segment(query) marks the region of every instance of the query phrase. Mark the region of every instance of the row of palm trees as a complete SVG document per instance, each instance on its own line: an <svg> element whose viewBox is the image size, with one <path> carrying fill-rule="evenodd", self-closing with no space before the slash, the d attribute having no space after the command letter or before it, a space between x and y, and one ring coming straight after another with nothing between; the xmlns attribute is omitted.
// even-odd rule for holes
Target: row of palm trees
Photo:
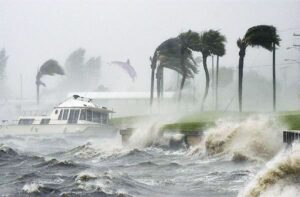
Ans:
<svg viewBox="0 0 300 197"><path fill-rule="evenodd" d="M163 69L166 68L176 71L182 76L180 86L178 100L180 101L184 85L187 78L193 78L198 72L198 66L193 57L193 52L199 52L202 54L203 66L205 73L206 82L205 83L205 90L201 105L202 111L209 91L210 79L207 63L207 58L210 56L217 56L216 77L216 105L218 101L218 86L219 64L219 57L222 57L226 52L225 47L226 37L216 30L210 30L199 33L190 30L180 34L177 37L168 39L160 44L155 50L153 57L150 57L151 65L151 83L150 106L153 102L155 74L155 70L157 70L156 74L157 84L157 95L159 100L163 93ZM243 80L243 75L244 59L246 52L246 48L249 46L255 47L256 46L262 47L270 51L273 51L273 109L276 110L276 83L275 60L275 49L276 45L279 45L280 39L274 26L264 25L260 25L249 28L245 35L242 39L238 39L237 44L240 50L239 53L239 77L238 81L239 109L240 113L242 110L242 94L243 90L242 86Z"/></svg>

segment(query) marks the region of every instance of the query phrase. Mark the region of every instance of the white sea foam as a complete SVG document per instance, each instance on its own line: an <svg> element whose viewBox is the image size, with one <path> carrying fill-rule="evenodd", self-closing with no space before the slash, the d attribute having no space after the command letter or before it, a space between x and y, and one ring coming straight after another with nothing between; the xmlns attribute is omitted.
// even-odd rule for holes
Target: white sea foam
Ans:
<svg viewBox="0 0 300 197"><path fill-rule="evenodd" d="M33 183L28 183L23 186L23 191L25 191L25 192L30 194L31 193L39 193L40 191L39 189L42 185L41 184L32 182Z"/></svg>
<svg viewBox="0 0 300 197"><path fill-rule="evenodd" d="M257 174L253 180L248 184L244 190L240 192L239 197L253 197L262 196L266 197L271 196L275 196L294 197L299 196L300 190L300 155L300 144L298 143L292 146L290 150L280 152L276 157L266 164L265 168Z"/></svg>
<svg viewBox="0 0 300 197"><path fill-rule="evenodd" d="M207 130L204 135L204 139L198 146L193 148L190 152L190 154L200 153L204 153L207 155L225 155L231 159L236 161L247 160L259 160L266 161L273 157L280 149L282 147L281 130L281 125L278 124L275 119L267 116L260 115L250 117L243 121L222 119L217 121L216 126L212 128Z"/></svg>

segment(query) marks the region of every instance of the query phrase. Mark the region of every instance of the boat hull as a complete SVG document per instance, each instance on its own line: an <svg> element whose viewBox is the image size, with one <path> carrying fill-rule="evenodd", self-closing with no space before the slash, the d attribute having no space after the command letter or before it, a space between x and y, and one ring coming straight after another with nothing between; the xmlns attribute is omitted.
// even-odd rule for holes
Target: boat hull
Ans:
<svg viewBox="0 0 300 197"><path fill-rule="evenodd" d="M109 125L92 125L81 124L83 125L77 124L71 124L65 125L58 124L54 125L1 125L0 128L0 134L5 135L37 135L44 134L49 135L58 134L62 134L70 136L79 136L83 135L88 136L95 136L110 137L114 136L118 133L118 129Z"/></svg>

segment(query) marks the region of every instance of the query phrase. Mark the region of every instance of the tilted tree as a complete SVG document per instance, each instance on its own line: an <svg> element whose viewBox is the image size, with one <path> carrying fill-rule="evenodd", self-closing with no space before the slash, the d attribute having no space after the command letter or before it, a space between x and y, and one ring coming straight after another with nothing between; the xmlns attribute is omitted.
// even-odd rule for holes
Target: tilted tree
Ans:
<svg viewBox="0 0 300 197"><path fill-rule="evenodd" d="M257 25L259 26L254 26L248 29L246 33L242 39L240 37L237 41L237 45L240 49L239 54L239 68L238 87L239 109L240 112L242 112L242 102L243 82L243 78L244 58L246 53L246 49L248 46L255 47L262 47L270 51L273 51L273 109L275 112L276 106L276 84L275 61L275 49L276 45L279 46L280 38L275 27L274 26L266 25Z"/></svg>
<svg viewBox="0 0 300 197"><path fill-rule="evenodd" d="M168 56L171 54L176 54L180 52L178 50L179 46L179 42L178 38L171 38L161 43L155 50L153 57L150 57L151 65L151 80L150 99L150 105L152 105L153 101L154 85L155 75L155 71L160 60L163 56ZM161 67L158 71L156 76L157 78L157 87L158 97L160 96L160 92L162 88L161 85L163 79L161 79L163 70L163 67Z"/></svg>
<svg viewBox="0 0 300 197"><path fill-rule="evenodd" d="M46 84L41 81L41 78L46 75L52 76L56 74L59 75L64 75L65 73L63 69L58 63L56 60L50 59L43 64L42 65L38 70L36 77L36 82L37 100L37 104L39 104L40 97L39 93L40 93L39 89L41 85L45 87L46 87Z"/></svg>
<svg viewBox="0 0 300 197"><path fill-rule="evenodd" d="M7 64L8 57L6 53L6 50L4 49L3 48L0 52L0 92L1 90L0 98L3 95L5 95L6 86L5 85L5 72Z"/></svg>
<svg viewBox="0 0 300 197"><path fill-rule="evenodd" d="M224 43L226 40L225 36L221 35L219 31L213 30L208 30L210 31L205 31L200 34L199 39L200 40L193 42L196 44L193 47L194 50L202 53L203 64L203 68L204 68L206 80L205 91L202 101L201 107L202 111L204 108L204 104L206 100L209 91L210 79L210 78L207 65L207 57L214 54L214 55L221 56L225 54L225 47Z"/></svg>
<svg viewBox="0 0 300 197"><path fill-rule="evenodd" d="M8 56L6 54L6 50L4 49L3 48L0 52L0 80L2 81L5 77L5 71L7 64Z"/></svg>
<svg viewBox="0 0 300 197"><path fill-rule="evenodd" d="M156 66L157 68L157 87L158 97L160 97L162 93L163 79L163 68L168 68L173 70L181 74L182 78L179 95L180 100L182 90L184 85L184 83L187 77L191 77L191 73L197 73L197 65L194 60L192 55L192 51L188 48L186 48L186 44L183 44L184 39L189 39L183 34L175 38L171 38L165 41L158 46L155 51L153 58L150 58L151 62L151 70L152 68L151 77L151 88L150 105L153 101L154 81L154 77Z"/></svg>

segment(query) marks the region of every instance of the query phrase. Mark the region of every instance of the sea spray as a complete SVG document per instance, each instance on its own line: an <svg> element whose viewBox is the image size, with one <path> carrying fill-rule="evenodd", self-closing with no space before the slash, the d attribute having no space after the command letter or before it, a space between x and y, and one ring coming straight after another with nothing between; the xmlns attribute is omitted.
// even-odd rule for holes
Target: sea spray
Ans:
<svg viewBox="0 0 300 197"><path fill-rule="evenodd" d="M130 147L143 148L151 145L156 143L157 140L160 135L160 128L161 124L159 122L155 122L151 124L145 123L141 123L137 125L137 127L132 135L129 140Z"/></svg>
<svg viewBox="0 0 300 197"><path fill-rule="evenodd" d="M265 161L271 158L279 151L282 146L281 140L281 127L274 118L262 115L259 115L250 117L245 120L241 121L237 120L221 119L216 122L216 126L204 132L204 139L202 143L200 143L198 147L193 148L191 153L195 155L195 152L205 153L207 155L224 155L229 156L229 158L235 161L252 160L261 160Z"/></svg>
<svg viewBox="0 0 300 197"><path fill-rule="evenodd" d="M162 145L166 145L170 139L167 137L163 137L163 134L161 129L163 125L170 123L176 122L181 116L176 115L172 114L174 115L162 115L149 118L147 121L136 122L133 126L135 129L134 133L132 135L129 140L129 146L135 148L142 148L153 145L157 144ZM174 135L176 134L175 130L174 132L173 130ZM175 136L178 137L178 135Z"/></svg>
<svg viewBox="0 0 300 197"><path fill-rule="evenodd" d="M266 164L266 167L260 172L256 176L248 185L244 190L240 192L239 197L246 197L269 196L285 196L289 197L298 196L300 191L300 144L295 142L290 149L280 152L276 157Z"/></svg>

